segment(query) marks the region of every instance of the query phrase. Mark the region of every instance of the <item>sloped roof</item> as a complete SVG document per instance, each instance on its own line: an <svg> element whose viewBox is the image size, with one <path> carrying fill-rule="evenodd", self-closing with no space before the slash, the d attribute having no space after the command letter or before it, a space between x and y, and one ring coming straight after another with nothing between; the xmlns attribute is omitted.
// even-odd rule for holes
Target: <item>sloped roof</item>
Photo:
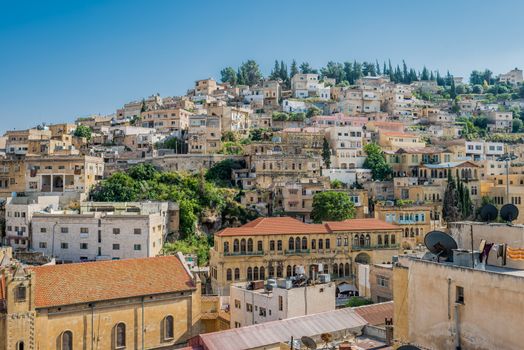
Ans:
<svg viewBox="0 0 524 350"><path fill-rule="evenodd" d="M403 132L387 131L381 133L385 136L398 137L415 138L419 137L417 135Z"/></svg>
<svg viewBox="0 0 524 350"><path fill-rule="evenodd" d="M32 269L35 273L35 308L41 308L134 297L191 290L195 288L192 278L176 256L163 256L158 257L79 263L33 267Z"/></svg>
<svg viewBox="0 0 524 350"><path fill-rule="evenodd" d="M311 337L318 336L323 333L328 333L340 331L348 329L360 331L368 322L354 311L350 307L338 310L291 318L222 331L212 333L200 334L200 342L209 350L240 350L258 348L269 345L289 341L291 337L309 336Z"/></svg>
<svg viewBox="0 0 524 350"><path fill-rule="evenodd" d="M404 148L399 148L396 152L396 153L401 154L405 153L408 154L429 154L440 153L446 151L446 150L441 148L435 147L406 147Z"/></svg>
<svg viewBox="0 0 524 350"><path fill-rule="evenodd" d="M358 307L352 309L363 318L371 325L381 325L385 323L385 319L388 318L388 319L393 318L394 310L394 306L393 301L389 301L391 302L387 302L369 305Z"/></svg>
<svg viewBox="0 0 524 350"><path fill-rule="evenodd" d="M337 222L337 221L328 222L324 223L330 232L339 231L355 231L378 230L398 230L400 227L394 224L388 223L382 220L374 218L367 218L363 219L351 219Z"/></svg>
<svg viewBox="0 0 524 350"><path fill-rule="evenodd" d="M318 233L328 233L323 224L307 224L290 217L268 217L266 218L259 218L237 228L226 228L215 234L218 236L228 236L251 235L285 234Z"/></svg>
<svg viewBox="0 0 524 350"><path fill-rule="evenodd" d="M470 161L459 161L455 162L450 162L435 164L423 164L422 166L429 169L442 169L459 167L463 167L467 166L468 167L479 167L478 165Z"/></svg>

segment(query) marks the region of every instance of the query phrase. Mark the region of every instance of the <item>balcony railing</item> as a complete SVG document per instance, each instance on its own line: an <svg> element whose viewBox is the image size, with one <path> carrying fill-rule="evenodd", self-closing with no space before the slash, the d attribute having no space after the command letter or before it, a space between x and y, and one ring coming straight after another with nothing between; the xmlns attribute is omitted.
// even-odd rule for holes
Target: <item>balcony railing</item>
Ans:
<svg viewBox="0 0 524 350"><path fill-rule="evenodd" d="M350 248L353 250L363 250L382 249L397 249L401 246L398 244L390 244L388 245L372 245L356 246L354 245Z"/></svg>
<svg viewBox="0 0 524 350"><path fill-rule="evenodd" d="M300 254L308 254L310 253L310 249L296 249L292 250L285 250L285 254L287 255Z"/></svg>
<svg viewBox="0 0 524 350"><path fill-rule="evenodd" d="M241 251L237 252L223 252L224 256L260 256L264 255L264 251Z"/></svg>

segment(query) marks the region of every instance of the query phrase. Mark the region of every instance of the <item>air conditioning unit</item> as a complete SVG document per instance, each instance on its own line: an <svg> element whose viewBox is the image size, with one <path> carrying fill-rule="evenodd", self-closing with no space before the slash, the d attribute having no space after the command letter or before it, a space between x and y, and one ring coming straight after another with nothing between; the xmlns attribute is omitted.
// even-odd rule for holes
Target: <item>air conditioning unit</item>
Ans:
<svg viewBox="0 0 524 350"><path fill-rule="evenodd" d="M319 274L318 277L318 281L319 279L320 283L326 283L330 282L330 274Z"/></svg>

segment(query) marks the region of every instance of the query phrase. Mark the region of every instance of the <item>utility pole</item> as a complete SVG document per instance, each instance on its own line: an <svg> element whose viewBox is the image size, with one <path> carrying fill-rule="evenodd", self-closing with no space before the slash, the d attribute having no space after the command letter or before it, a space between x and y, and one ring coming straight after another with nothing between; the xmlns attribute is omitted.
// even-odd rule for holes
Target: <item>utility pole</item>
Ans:
<svg viewBox="0 0 524 350"><path fill-rule="evenodd" d="M503 161L505 162L506 172L506 203L510 203L509 190L509 172L510 162L518 158L517 157L516 155L512 153L506 153L496 158L497 161Z"/></svg>

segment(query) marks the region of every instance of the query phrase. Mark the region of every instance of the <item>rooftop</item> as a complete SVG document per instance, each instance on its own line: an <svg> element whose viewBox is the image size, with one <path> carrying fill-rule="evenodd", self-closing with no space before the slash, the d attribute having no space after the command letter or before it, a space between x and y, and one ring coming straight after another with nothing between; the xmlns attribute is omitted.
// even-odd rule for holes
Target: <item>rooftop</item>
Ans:
<svg viewBox="0 0 524 350"><path fill-rule="evenodd" d="M35 308L42 308L118 299L176 292L186 291L195 289L195 285L190 275L176 256L164 256L160 257L104 261L44 266L30 268L35 272Z"/></svg>

